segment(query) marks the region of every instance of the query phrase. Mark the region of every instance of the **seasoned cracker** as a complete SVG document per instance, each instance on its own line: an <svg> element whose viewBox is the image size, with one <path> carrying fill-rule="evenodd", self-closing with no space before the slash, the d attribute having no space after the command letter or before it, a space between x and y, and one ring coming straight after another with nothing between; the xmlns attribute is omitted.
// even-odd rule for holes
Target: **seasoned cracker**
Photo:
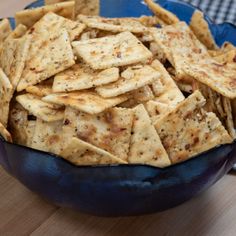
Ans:
<svg viewBox="0 0 236 236"><path fill-rule="evenodd" d="M130 32L123 32L116 35L93 39L81 41L76 41L72 43L77 55L80 57L94 69L106 69L112 67L123 66L146 61L152 57L152 53Z"/></svg>
<svg viewBox="0 0 236 236"><path fill-rule="evenodd" d="M142 104L141 104L133 109L135 116L132 132L130 147L129 157L128 162L134 164L147 164L158 167L165 167L170 165L171 163L165 150L161 142L160 138L151 122L150 118L146 110Z"/></svg>
<svg viewBox="0 0 236 236"><path fill-rule="evenodd" d="M72 138L69 143L65 148L60 154L63 158L67 160L76 165L89 165L108 164L110 165L115 164L126 164L128 163L119 158L103 150L81 140L77 138Z"/></svg>
<svg viewBox="0 0 236 236"><path fill-rule="evenodd" d="M21 91L25 89L29 86L34 85L41 82L62 71L70 67L75 64L73 52L71 47L68 32L64 29L58 29L58 31L54 33L49 31L44 34L41 34L40 29L37 33L37 26L41 23L39 22L35 25L35 29L32 35L32 43L29 50L25 64L25 67L22 74L21 79L17 87L17 91Z"/></svg>
<svg viewBox="0 0 236 236"><path fill-rule="evenodd" d="M204 13L198 10L195 10L195 11L192 16L190 24L190 27L191 29L199 40L209 49L217 49L218 47L216 44L216 43L210 30L208 22L204 19Z"/></svg>
<svg viewBox="0 0 236 236"><path fill-rule="evenodd" d="M131 91L136 90L146 85L150 84L154 81L159 78L160 74L151 67L147 65L143 66L138 66L130 67L124 71L122 72L121 77L118 81L115 82L107 85L101 86L96 88L96 90L101 96L106 97L114 97Z"/></svg>
<svg viewBox="0 0 236 236"><path fill-rule="evenodd" d="M100 0L75 0L75 15L77 16L78 14L91 15L99 15L100 11Z"/></svg>
<svg viewBox="0 0 236 236"><path fill-rule="evenodd" d="M92 115L81 112L78 114L77 123L77 137L84 141L92 144L116 156L125 161L129 160L128 159L128 154L131 135L131 130L133 122L133 111L129 109L117 108L111 108L102 113L96 115Z"/></svg>
<svg viewBox="0 0 236 236"><path fill-rule="evenodd" d="M9 111L9 107L13 94L13 88L9 80L1 68L0 69L0 123L7 127Z"/></svg>
<svg viewBox="0 0 236 236"><path fill-rule="evenodd" d="M148 28L141 23L137 18L106 18L98 16L92 16L78 15L77 18L79 21L87 25L88 27L97 29L116 33L128 31L134 33L139 33L143 34L143 33L148 31Z"/></svg>
<svg viewBox="0 0 236 236"><path fill-rule="evenodd" d="M62 120L64 117L64 109L59 106L49 103L46 102L41 100L40 97L35 96L31 94L22 94L24 95L19 95L16 97L16 101L22 105L25 109L29 111L29 113L45 121L50 122Z"/></svg>
<svg viewBox="0 0 236 236"><path fill-rule="evenodd" d="M205 99L199 91L196 91L186 99L177 106L174 110L167 114L156 122L155 126L163 144L170 158L172 163L177 163L186 160L212 148L216 146L232 142L232 139L219 120L214 113L204 111L202 108L205 103Z"/></svg>
<svg viewBox="0 0 236 236"><path fill-rule="evenodd" d="M37 8L29 9L17 12L15 15L16 25L22 24L29 28L31 27L38 21L46 14L50 12L53 12L59 15L69 19L74 19L74 11L75 3L72 1L68 1L70 2L64 2L51 5L49 5Z"/></svg>
<svg viewBox="0 0 236 236"><path fill-rule="evenodd" d="M43 98L43 101L55 104L69 106L84 112L91 114L97 114L102 112L107 109L115 106L127 100L129 96L125 95L111 98L103 98L94 92L88 91L81 92L83 91L79 92L63 93L53 94L49 95Z"/></svg>
<svg viewBox="0 0 236 236"><path fill-rule="evenodd" d="M115 68L111 68L101 71L95 71L90 68L86 65L82 63L78 63L80 64L76 64L67 70L60 73L55 76L53 86L53 92L66 92L80 90L87 89L106 84L108 84L115 81L119 79L119 69L114 67Z"/></svg>

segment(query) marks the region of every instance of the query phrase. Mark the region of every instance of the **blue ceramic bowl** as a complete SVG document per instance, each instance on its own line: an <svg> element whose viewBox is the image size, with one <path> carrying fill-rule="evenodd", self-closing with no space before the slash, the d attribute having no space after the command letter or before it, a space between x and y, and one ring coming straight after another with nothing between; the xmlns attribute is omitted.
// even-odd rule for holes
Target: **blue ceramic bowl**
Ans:
<svg viewBox="0 0 236 236"><path fill-rule="evenodd" d="M228 172L236 161L236 143L220 146L202 154L188 161L163 169L142 165L89 166L83 167L77 167L64 160L57 157L51 154L12 144L5 142L0 137L0 163L5 169L9 173L30 189L55 204L59 206L67 207L94 215L105 216L125 216L146 214L165 210L178 205L188 200L194 196L207 189ZM101 12L103 16L117 17L120 16L139 16L143 14L152 14L140 0L102 0ZM219 25L215 25L207 18L209 24L219 46L226 40L236 44L236 29L233 25L226 23ZM163 6L177 14L179 18L188 22L194 10L193 6L177 1L172 1L159 1ZM41 6L43 2L39 1L30 5L30 7Z"/></svg>

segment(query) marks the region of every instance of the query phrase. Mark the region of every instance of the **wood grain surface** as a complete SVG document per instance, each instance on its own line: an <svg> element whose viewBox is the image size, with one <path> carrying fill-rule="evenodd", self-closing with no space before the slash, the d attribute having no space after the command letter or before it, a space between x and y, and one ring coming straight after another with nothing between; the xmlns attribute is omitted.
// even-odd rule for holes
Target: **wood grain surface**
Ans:
<svg viewBox="0 0 236 236"><path fill-rule="evenodd" d="M58 236L68 236L72 235L93 236L107 235L122 236L156 235L161 236L186 236L201 236L205 235L210 236L232 236L236 235L236 189L235 185L236 181L236 176L232 175L227 175L209 190L186 203L176 208L157 214L139 217L113 218L102 218L86 215L66 209L59 208L47 202L28 190L16 180L10 176L0 167L0 236L15 236L28 235L39 236L43 235ZM21 9L31 1L28 0L0 0L0 17L13 16L15 11Z"/></svg>

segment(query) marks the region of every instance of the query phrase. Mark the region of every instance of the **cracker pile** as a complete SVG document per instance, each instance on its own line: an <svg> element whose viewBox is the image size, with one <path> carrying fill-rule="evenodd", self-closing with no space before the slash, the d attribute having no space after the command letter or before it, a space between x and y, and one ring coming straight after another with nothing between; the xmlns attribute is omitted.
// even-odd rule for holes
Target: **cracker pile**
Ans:
<svg viewBox="0 0 236 236"><path fill-rule="evenodd" d="M6 141L58 155L76 165L121 164L144 164L160 167L164 167L187 160L216 146L233 142L236 136L234 119L236 111L236 48L231 44L226 42L221 48L217 47L202 13L196 10L189 26L151 0L145 0L155 16L143 16L139 18L105 18L94 15L94 9L84 9L83 1L48 1L46 6L16 13L17 27L12 31L7 18L0 22L0 134ZM93 6L97 6L98 1L90 1ZM78 12L91 15L77 14Z"/></svg>

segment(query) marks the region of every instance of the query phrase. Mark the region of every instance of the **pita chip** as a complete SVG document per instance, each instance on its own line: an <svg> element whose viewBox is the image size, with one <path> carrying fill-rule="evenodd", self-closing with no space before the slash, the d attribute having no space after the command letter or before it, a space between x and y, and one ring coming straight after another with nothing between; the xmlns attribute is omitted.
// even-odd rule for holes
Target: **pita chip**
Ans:
<svg viewBox="0 0 236 236"><path fill-rule="evenodd" d="M62 151L63 147L62 123L63 122L62 120L51 122L47 122L40 119L37 119L35 126L34 134L32 140L32 145L31 143L32 148L39 150L56 154L58 154Z"/></svg>
<svg viewBox="0 0 236 236"><path fill-rule="evenodd" d="M232 142L232 139L221 123L217 117L214 113L204 111L202 108L205 103L205 99L199 91L196 91L182 102L172 111L164 116L155 123L155 126L163 144L170 158L172 163L176 163L181 162L210 149L216 146Z"/></svg>
<svg viewBox="0 0 236 236"><path fill-rule="evenodd" d="M69 143L60 154L63 158L76 165L89 165L108 164L110 165L115 164L126 164L128 163L119 158L97 147L83 141L77 138L72 138Z"/></svg>
<svg viewBox="0 0 236 236"><path fill-rule="evenodd" d="M216 44L211 32L209 26L208 22L204 19L204 15L202 11L196 10L192 16L190 24L190 27L191 29L199 40L209 49L217 49L218 47Z"/></svg>
<svg viewBox="0 0 236 236"><path fill-rule="evenodd" d="M115 67L100 71L95 71L90 68L86 65L82 63L78 63L80 64L76 64L67 70L60 73L55 76L53 86L53 92L66 92L80 90L87 89L106 84L113 82L118 80L120 76L119 73L119 69Z"/></svg>
<svg viewBox="0 0 236 236"><path fill-rule="evenodd" d="M90 91L83 91L79 92L63 93L53 94L49 95L43 98L43 101L54 104L61 105L69 106L84 112L91 114L97 114L102 112L107 109L115 106L127 100L129 96L125 95L124 95L112 98L104 98L100 96L94 92Z"/></svg>
<svg viewBox="0 0 236 236"><path fill-rule="evenodd" d="M102 149L116 156L125 161L127 161L131 134L131 130L133 122L133 112L131 109L115 108L111 108L102 113L96 115L92 115L81 112L79 113L77 127L77 137Z"/></svg>
<svg viewBox="0 0 236 236"><path fill-rule="evenodd" d="M128 31L134 33L139 33L143 34L143 33L148 31L148 28L143 25L137 18L106 18L98 16L92 16L78 15L77 18L79 21L87 25L88 27L106 31L113 32L115 33Z"/></svg>
<svg viewBox="0 0 236 236"><path fill-rule="evenodd" d="M134 122L132 130L131 142L130 147L129 157L128 161L133 164L136 163L143 164L147 164L158 167L165 167L170 165L171 163L165 150L162 144L159 136L156 131L154 126L153 126L146 110L142 104L141 104L133 109L135 115Z"/></svg>
<svg viewBox="0 0 236 236"><path fill-rule="evenodd" d="M27 55L29 50L31 40L31 36L27 36L20 38L15 38L11 36L6 39L3 44L3 47L2 52L0 58L0 63L3 70L9 79L13 87L13 91L16 88L19 82L23 72ZM14 30L13 33L14 35Z"/></svg>
<svg viewBox="0 0 236 236"><path fill-rule="evenodd" d="M6 141L12 143L12 139L11 135L1 122L0 123L0 134L5 140Z"/></svg>
<svg viewBox="0 0 236 236"><path fill-rule="evenodd" d="M21 79L17 87L17 91L21 91L25 89L29 86L37 84L68 68L75 64L73 52L71 47L68 32L64 29L58 30L55 33L48 31L44 34L41 34L40 29L37 33L37 24L33 27L35 27L35 31L31 34L32 38L32 43L29 49ZM40 22L37 23L40 24Z"/></svg>
<svg viewBox="0 0 236 236"><path fill-rule="evenodd" d="M145 62L152 57L152 53L130 32L123 32L116 35L93 39L81 41L76 41L72 43L73 46L77 55L83 59L87 63L88 63L91 68L95 69L105 69L113 67L123 66L132 64L137 63Z"/></svg>
<svg viewBox="0 0 236 236"><path fill-rule="evenodd" d="M74 9L75 3L72 1L68 1L70 2L64 2L56 4L50 5L45 6L37 8L29 9L17 12L15 15L16 25L22 24L29 28L31 27L38 21L46 14L50 12L56 13L56 14L64 17L70 19L74 19Z"/></svg>
<svg viewBox="0 0 236 236"><path fill-rule="evenodd" d="M167 24L174 24L178 22L179 22L179 20L176 15L175 15L169 11L160 6L160 5L152 0L145 0L145 2L150 9L156 16L162 20Z"/></svg>
<svg viewBox="0 0 236 236"><path fill-rule="evenodd" d="M0 109L0 122L6 127L7 127L9 111L9 107L13 94L13 89L11 84L9 80L1 68L0 69Z"/></svg>
<svg viewBox="0 0 236 236"><path fill-rule="evenodd" d="M16 97L16 101L22 105L30 114L32 114L38 118L39 118L45 121L50 122L61 120L64 118L64 109L59 106L49 103L46 102L41 100L40 97L35 96L31 94L22 94L24 95L19 95Z"/></svg>
<svg viewBox="0 0 236 236"><path fill-rule="evenodd" d="M121 78L117 81L113 83L107 85L101 86L96 88L96 90L101 96L106 97L114 97L131 91L136 90L146 85L150 84L154 81L159 78L160 74L155 70L151 67L147 65L143 66L138 66L130 67L121 73Z"/></svg>

